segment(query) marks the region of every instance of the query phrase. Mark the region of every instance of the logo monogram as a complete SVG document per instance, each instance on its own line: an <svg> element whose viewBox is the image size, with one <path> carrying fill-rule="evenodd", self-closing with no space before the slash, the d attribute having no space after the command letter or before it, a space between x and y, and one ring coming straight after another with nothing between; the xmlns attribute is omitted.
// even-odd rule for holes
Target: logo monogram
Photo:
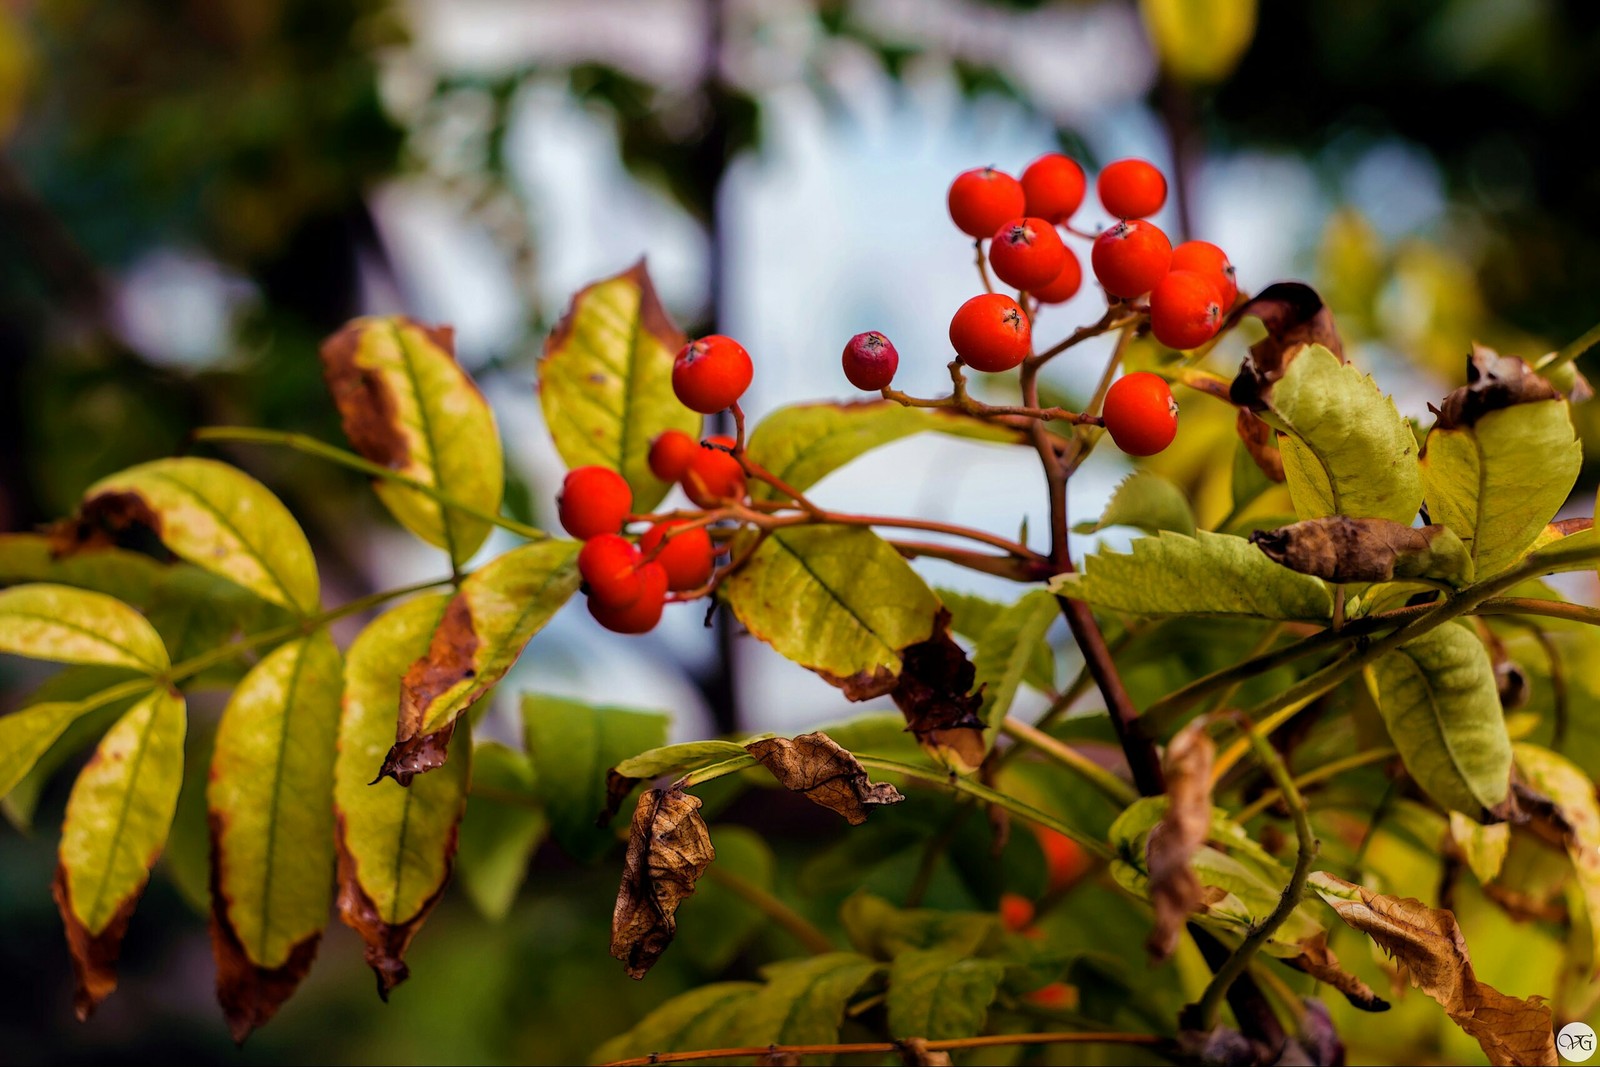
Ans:
<svg viewBox="0 0 1600 1067"><path fill-rule="evenodd" d="M1596 1031L1585 1023L1574 1022L1566 1025L1556 1035L1555 1043L1560 1057L1569 1061L1580 1062L1589 1060L1595 1053L1597 1046Z"/></svg>

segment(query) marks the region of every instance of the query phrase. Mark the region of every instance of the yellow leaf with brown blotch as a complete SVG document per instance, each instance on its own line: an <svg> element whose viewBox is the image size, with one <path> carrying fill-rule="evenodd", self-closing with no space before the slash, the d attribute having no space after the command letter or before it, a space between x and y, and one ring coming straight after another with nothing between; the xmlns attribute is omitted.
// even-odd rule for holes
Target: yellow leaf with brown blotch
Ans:
<svg viewBox="0 0 1600 1067"><path fill-rule="evenodd" d="M820 731L792 739L772 738L752 742L744 747L787 789L801 793L814 803L840 814L853 826L866 822L868 806L898 803L905 798L889 783L871 783L866 772L854 756Z"/></svg>
<svg viewBox="0 0 1600 1067"><path fill-rule="evenodd" d="M635 809L621 882L613 914L611 956L623 961L630 977L642 978L670 944L676 932L675 914L682 900L693 893L698 880L716 856L706 825L699 813L700 799L681 790L651 789L642 794Z"/></svg>
<svg viewBox="0 0 1600 1067"><path fill-rule="evenodd" d="M1578 887L1587 910L1591 938L1581 949L1586 952L1591 975L1600 967L1600 801L1597 797L1595 782L1577 765L1560 755L1532 744L1518 743L1513 746L1514 762L1526 785L1551 803L1561 845L1565 848L1575 870Z"/></svg>
<svg viewBox="0 0 1600 1067"><path fill-rule="evenodd" d="M1151 900L1155 911L1155 924L1145 946L1155 960L1165 960L1175 949L1189 915L1201 908L1203 901L1203 885L1190 863L1196 851L1207 841L1212 821L1211 770L1216 748L1204 729L1205 720L1200 718L1179 731L1168 744L1163 759L1169 801L1159 822L1152 828L1145 841Z"/></svg>

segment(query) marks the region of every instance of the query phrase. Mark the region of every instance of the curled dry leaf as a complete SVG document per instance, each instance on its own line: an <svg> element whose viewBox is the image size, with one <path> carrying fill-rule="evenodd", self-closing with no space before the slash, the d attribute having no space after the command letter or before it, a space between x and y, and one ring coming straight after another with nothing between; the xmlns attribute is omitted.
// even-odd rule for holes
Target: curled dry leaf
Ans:
<svg viewBox="0 0 1600 1067"><path fill-rule="evenodd" d="M1295 351L1304 345L1315 344L1324 346L1343 362L1342 344L1331 312L1314 289L1298 281L1272 284L1230 314L1224 328L1230 328L1246 315L1258 318L1266 328L1268 336L1253 346L1230 390L1230 398L1236 405L1256 411L1265 410L1264 395L1283 374Z"/></svg>
<svg viewBox="0 0 1600 1067"><path fill-rule="evenodd" d="M1451 911L1431 908L1417 900L1381 894L1323 872L1313 873L1310 884L1348 925L1367 934L1396 961L1401 975L1437 1002L1463 1031L1478 1041L1493 1065L1556 1065L1551 1009L1537 996L1524 999L1509 996L1478 980L1460 927Z"/></svg>
<svg viewBox="0 0 1600 1067"><path fill-rule="evenodd" d="M1239 407L1236 421L1236 431L1248 454L1265 476L1273 482L1282 483L1286 481L1282 454L1275 445L1276 434L1272 427L1248 407Z"/></svg>
<svg viewBox="0 0 1600 1067"><path fill-rule="evenodd" d="M1444 525L1432 525L1418 528L1379 518L1354 519L1339 515L1300 521L1275 530L1254 532L1249 539L1274 561L1296 571L1334 582L1379 582L1410 578L1443 580L1459 586L1473 578L1472 557L1459 537Z"/></svg>
<svg viewBox="0 0 1600 1067"><path fill-rule="evenodd" d="M1145 946L1155 960L1167 959L1176 948L1188 916L1205 906L1204 887L1190 863L1196 851L1206 842L1212 822L1211 771L1215 752L1214 745L1204 729L1205 719L1196 720L1178 732L1167 746L1162 762L1167 785L1168 803L1161 818L1147 836L1146 859L1156 923Z"/></svg>
<svg viewBox="0 0 1600 1067"><path fill-rule="evenodd" d="M891 695L918 741L934 758L967 774L976 769L985 756L982 686L975 689L976 669L963 649L949 636L951 614L942 607L936 616L932 635L926 640L906 647L902 654L902 671Z"/></svg>
<svg viewBox="0 0 1600 1067"><path fill-rule="evenodd" d="M1474 425L1485 414L1520 404L1560 398L1559 391L1522 359L1512 356L1503 356L1481 345L1475 345L1467 361L1467 384L1450 393L1438 410L1438 425L1442 430Z"/></svg>
<svg viewBox="0 0 1600 1067"><path fill-rule="evenodd" d="M905 798L889 783L870 783L867 773L853 755L823 733L815 732L792 739L770 738L752 742L744 747L786 788L801 793L814 803L840 814L853 826L866 822L868 806L898 803Z"/></svg>
<svg viewBox="0 0 1600 1067"><path fill-rule="evenodd" d="M701 800L680 790L651 789L642 794L635 809L621 882L613 914L611 956L623 961L629 976L641 979L671 943L676 931L675 913L682 900L694 892L695 884L716 856L707 827L699 812Z"/></svg>
<svg viewBox="0 0 1600 1067"><path fill-rule="evenodd" d="M1303 950L1299 956L1282 959L1285 964L1337 989L1354 1006L1365 1011L1380 1012L1389 1010L1390 1004L1375 993L1373 989L1358 977L1345 969L1329 945L1326 931L1320 931L1316 936L1300 943Z"/></svg>

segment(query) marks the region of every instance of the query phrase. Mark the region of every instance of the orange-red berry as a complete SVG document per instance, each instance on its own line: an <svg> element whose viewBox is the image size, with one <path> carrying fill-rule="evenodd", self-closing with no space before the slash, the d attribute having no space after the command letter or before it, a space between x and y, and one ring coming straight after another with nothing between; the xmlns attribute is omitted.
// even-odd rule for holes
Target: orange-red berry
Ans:
<svg viewBox="0 0 1600 1067"><path fill-rule="evenodd" d="M673 591L680 592L699 588L708 582L712 573L715 549L705 527L692 528L667 536L673 527L685 525L686 520L667 520L652 526L640 539L639 547L644 556L661 564L668 576L668 587Z"/></svg>
<svg viewBox="0 0 1600 1067"><path fill-rule="evenodd" d="M991 167L968 170L957 176L949 189L947 201L950 214L957 227L970 236L979 239L988 238L1005 222L1024 213L1025 197L1021 183L1010 175Z"/></svg>
<svg viewBox="0 0 1600 1067"><path fill-rule="evenodd" d="M632 507L632 491L626 480L616 471L600 466L587 466L572 470L566 475L558 500L558 514L562 527L574 537L584 540L606 533L614 533L620 530Z"/></svg>
<svg viewBox="0 0 1600 1067"><path fill-rule="evenodd" d="M1015 300L1002 294L981 294L968 300L957 311L950 322L949 335L952 346L964 362L975 370L992 373L1009 370L1020 364L1031 352L1031 329L1029 321Z"/></svg>
<svg viewBox="0 0 1600 1067"><path fill-rule="evenodd" d="M1092 864L1092 860L1077 842L1056 830L1034 824L1030 824L1045 858L1049 892L1056 893L1068 888L1084 875Z"/></svg>
<svg viewBox="0 0 1600 1067"><path fill-rule="evenodd" d="M853 336L843 350L842 362L845 376L856 388L867 391L878 391L890 385L898 366L898 353L891 341L882 333L871 331Z"/></svg>
<svg viewBox="0 0 1600 1067"><path fill-rule="evenodd" d="M713 507L728 500L739 500L745 496L746 480L742 467L734 457L720 448L712 448L703 443L691 460L682 480L683 489L694 503L703 508ZM725 436L713 436L706 443L732 448L734 440Z"/></svg>
<svg viewBox="0 0 1600 1067"><path fill-rule="evenodd" d="M723 335L710 335L688 343L676 356L672 373L672 386L679 400L689 408L702 414L713 414L730 407L741 397L752 381L753 367L749 353L737 342Z"/></svg>
<svg viewBox="0 0 1600 1067"><path fill-rule="evenodd" d="M653 474L662 481L677 482L683 475L690 461L698 450L698 442L684 431L670 429L664 431L653 440L648 455L648 464Z"/></svg>
<svg viewBox="0 0 1600 1067"><path fill-rule="evenodd" d="M999 903L999 912L1002 924L1008 931L1021 932L1028 928L1034 920L1035 910L1033 902L1026 897L1013 892L1006 892L1001 895Z"/></svg>
<svg viewBox="0 0 1600 1067"><path fill-rule="evenodd" d="M1091 251L1091 264L1096 277L1110 295L1128 299L1150 291L1168 273L1171 255L1170 243L1165 233L1153 224L1143 220L1133 219L1120 222L1097 236Z"/></svg>
<svg viewBox="0 0 1600 1067"><path fill-rule="evenodd" d="M1025 999L1036 1006L1050 1010L1071 1010L1077 1008L1079 1001L1079 993L1077 987L1061 982L1053 982L1026 995Z"/></svg>
<svg viewBox="0 0 1600 1067"><path fill-rule="evenodd" d="M590 597L617 606L627 605L638 597L642 588L638 570L641 562L641 552L634 544L617 533L600 534L586 541L578 555L579 572L587 586Z"/></svg>
<svg viewBox="0 0 1600 1067"><path fill-rule="evenodd" d="M1014 218L998 228L991 241L989 249L989 262L996 276L1008 285L1024 291L1049 284L1059 273L1065 261L1067 250L1053 224L1041 218Z"/></svg>
<svg viewBox="0 0 1600 1067"><path fill-rule="evenodd" d="M1175 271L1193 271L1210 277L1217 286L1224 313L1231 309L1237 298L1236 272L1223 249L1209 242L1190 240L1173 247L1170 270Z"/></svg>
<svg viewBox="0 0 1600 1067"><path fill-rule="evenodd" d="M1171 348L1183 350L1197 348L1215 336L1221 324L1223 311L1217 287L1211 276L1188 270L1174 270L1166 275L1150 293L1150 319L1152 332L1158 341Z"/></svg>
<svg viewBox="0 0 1600 1067"><path fill-rule="evenodd" d="M1100 173L1096 184L1101 203L1111 215L1124 219L1145 218L1156 213L1164 205L1167 194L1167 183L1160 171L1147 161L1136 159L1125 159L1108 164Z"/></svg>
<svg viewBox="0 0 1600 1067"><path fill-rule="evenodd" d="M1165 380L1151 372L1137 372L1124 376L1112 385L1105 398L1103 416L1105 427L1118 447L1127 454L1138 456L1154 455L1165 449L1175 437L1178 423L1178 407Z"/></svg>
<svg viewBox="0 0 1600 1067"><path fill-rule="evenodd" d="M1060 304L1070 300L1080 290L1083 276L1080 262L1076 254L1069 248L1065 248L1066 256L1061 269L1056 278L1047 285L1031 290L1031 295L1042 304Z"/></svg>
<svg viewBox="0 0 1600 1067"><path fill-rule="evenodd" d="M1086 178L1083 169L1076 161L1059 153L1051 153L1037 159L1024 170L1020 180L1025 193L1026 213L1056 223L1066 223L1082 203L1086 189Z"/></svg>
<svg viewBox="0 0 1600 1067"><path fill-rule="evenodd" d="M588 600L588 608L592 616L605 628L621 634L643 634L654 628L660 620L664 608L668 580L666 570L659 562L643 563L638 569L641 590L635 598L627 604L614 604L592 595Z"/></svg>

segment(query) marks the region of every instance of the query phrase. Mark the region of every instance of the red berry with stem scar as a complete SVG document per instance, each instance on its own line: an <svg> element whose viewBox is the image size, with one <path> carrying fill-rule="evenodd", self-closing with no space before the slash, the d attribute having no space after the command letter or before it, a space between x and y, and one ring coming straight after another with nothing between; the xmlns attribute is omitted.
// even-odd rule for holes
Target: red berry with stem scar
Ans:
<svg viewBox="0 0 1600 1067"><path fill-rule="evenodd" d="M609 533L597 536L586 541L579 553L577 562L580 575L588 588L590 597L614 605L625 605L632 602L640 593L642 588L638 569L642 561L641 552L634 544L618 534Z"/></svg>
<svg viewBox="0 0 1600 1067"><path fill-rule="evenodd" d="M878 391L890 385L898 366L898 353L891 341L881 333L873 331L854 335L844 348L842 359L844 373L852 385L861 390Z"/></svg>
<svg viewBox="0 0 1600 1067"><path fill-rule="evenodd" d="M1021 181L1024 190L1027 214L1058 224L1067 222L1080 206L1085 196L1086 178L1083 169L1077 162L1062 154L1052 153L1041 157L1029 165L1022 174Z"/></svg>
<svg viewBox="0 0 1600 1067"><path fill-rule="evenodd" d="M732 448L735 442L727 436L714 436L701 445L690 462L682 481L683 488L693 502L703 508L710 508L726 501L743 499L746 491L746 479L742 466L732 455L720 448L707 447L708 444Z"/></svg>
<svg viewBox="0 0 1600 1067"><path fill-rule="evenodd" d="M1197 348L1215 336L1222 322L1223 311L1216 284L1210 276L1187 270L1174 270L1165 276L1152 291L1150 297L1150 320L1152 332L1158 341L1174 349L1185 350Z"/></svg>
<svg viewBox="0 0 1600 1067"><path fill-rule="evenodd" d="M1170 243L1165 233L1151 223L1140 220L1127 220L1112 226L1097 237L1091 250L1091 265L1096 276L1109 295L1128 299L1149 292L1168 273L1171 255Z"/></svg>
<svg viewBox="0 0 1600 1067"><path fill-rule="evenodd" d="M1021 290L1028 290L1047 285L1059 274L1065 261L1067 250L1053 224L1039 218L1019 218L1007 222L995 232L989 248L989 261L997 277L1008 285Z"/></svg>
<svg viewBox="0 0 1600 1067"><path fill-rule="evenodd" d="M1174 271L1192 271L1210 277L1218 288L1224 313L1230 309L1236 301L1238 292L1235 269L1222 249L1216 245L1206 241L1191 240L1182 243L1173 248L1170 269Z"/></svg>
<svg viewBox="0 0 1600 1067"><path fill-rule="evenodd" d="M653 474L659 479L666 482L677 482L683 475L699 446L694 438L680 430L671 429L661 432L652 442L648 455L648 464Z"/></svg>
<svg viewBox="0 0 1600 1067"><path fill-rule="evenodd" d="M640 590L633 600L625 604L616 604L591 596L588 600L588 608L592 616L605 628L621 634L642 634L650 631L660 622L668 589L667 570L658 562L643 563L638 570Z"/></svg>
<svg viewBox="0 0 1600 1067"><path fill-rule="evenodd" d="M1032 290L1031 295L1042 304L1061 304L1071 299L1080 290L1082 282L1082 270L1077 255L1067 247L1064 263L1056 278L1046 285Z"/></svg>
<svg viewBox="0 0 1600 1067"><path fill-rule="evenodd" d="M1097 187L1102 204L1111 215L1124 219L1144 218L1156 213L1164 205L1167 194L1167 183L1160 171L1147 161L1136 159L1125 159L1108 164L1099 175Z"/></svg>
<svg viewBox="0 0 1600 1067"><path fill-rule="evenodd" d="M982 294L970 299L959 308L950 323L949 335L952 346L964 362L975 370L993 373L1009 370L1019 365L1031 353L1031 329L1029 321L1015 300L1002 294Z"/></svg>
<svg viewBox="0 0 1600 1067"><path fill-rule="evenodd" d="M677 355L672 372L672 386L679 400L689 408L702 414L712 414L728 408L738 401L753 380L753 366L749 354L737 341L721 335L711 335L688 343Z"/></svg>
<svg viewBox="0 0 1600 1067"><path fill-rule="evenodd" d="M1118 447L1128 455L1149 456L1163 451L1174 440L1178 423L1178 407L1165 380L1151 372L1137 372L1124 376L1112 385L1105 398L1103 417L1105 427Z"/></svg>
<svg viewBox="0 0 1600 1067"><path fill-rule="evenodd" d="M1025 207L1025 197L1022 185L1014 177L991 167L970 170L958 175L950 187L947 198L950 215L957 227L975 239L989 238L1004 222L1023 214Z"/></svg>
<svg viewBox="0 0 1600 1067"><path fill-rule="evenodd" d="M632 493L627 481L616 471L600 466L586 466L569 471L558 498L558 514L561 525L571 536L584 540L606 533L614 533L620 530L632 507Z"/></svg>
<svg viewBox="0 0 1600 1067"><path fill-rule="evenodd" d="M666 569L671 591L680 592L700 588L708 582L712 574L715 549L707 531L703 526L672 532L674 528L686 525L686 520L667 520L652 526L640 539L639 546L645 558L652 558Z"/></svg>

